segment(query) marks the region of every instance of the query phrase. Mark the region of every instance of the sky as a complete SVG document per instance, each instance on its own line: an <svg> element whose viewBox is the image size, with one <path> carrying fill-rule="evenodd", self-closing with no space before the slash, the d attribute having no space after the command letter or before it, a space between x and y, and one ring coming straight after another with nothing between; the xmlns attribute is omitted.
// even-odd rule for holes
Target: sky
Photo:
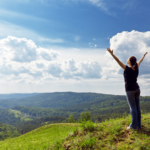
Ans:
<svg viewBox="0 0 150 150"><path fill-rule="evenodd" d="M31 93L36 92L40 93L49 92L64 92L68 91L77 92L90 92L110 94L125 95L125 88L123 74L123 70L106 50L107 46L114 50L114 54L125 64L130 56L135 56L139 60L145 52L149 52L141 64L139 70L138 83L141 89L141 96L150 96L150 25L150 8L149 10L150 2L149 0L142 1L140 0L69 0L1 0L0 3L0 93Z"/></svg>

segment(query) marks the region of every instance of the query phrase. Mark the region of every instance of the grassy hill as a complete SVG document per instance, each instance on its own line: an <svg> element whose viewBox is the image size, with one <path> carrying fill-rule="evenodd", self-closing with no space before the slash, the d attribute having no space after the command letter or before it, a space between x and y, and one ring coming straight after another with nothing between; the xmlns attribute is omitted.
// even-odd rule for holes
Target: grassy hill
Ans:
<svg viewBox="0 0 150 150"><path fill-rule="evenodd" d="M20 136L16 138L7 139L3 141L0 142L0 150L35 150L46 150L52 146L54 144L59 141L61 141L71 132L79 125L77 124L54 124L52 125L46 125L41 127L26 134Z"/></svg>
<svg viewBox="0 0 150 150"><path fill-rule="evenodd" d="M150 150L150 114L142 114L142 130L127 130L126 127L130 124L131 120L131 116L127 116L122 118L113 119L100 123L87 122L80 124L60 124L46 125L39 128L28 133L16 138L7 139L0 142L0 149L3 150L9 149L14 150L29 150L27 149L34 150L32 149L41 150L47 150L54 149L58 150L65 149L86 149L84 150L90 149L119 150Z"/></svg>

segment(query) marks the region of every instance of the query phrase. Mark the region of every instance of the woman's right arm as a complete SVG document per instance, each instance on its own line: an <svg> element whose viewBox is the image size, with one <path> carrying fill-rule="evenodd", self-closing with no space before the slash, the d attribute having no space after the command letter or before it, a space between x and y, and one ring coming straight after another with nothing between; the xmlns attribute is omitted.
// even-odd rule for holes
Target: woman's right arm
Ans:
<svg viewBox="0 0 150 150"><path fill-rule="evenodd" d="M138 62L137 65L138 63L138 68L140 64L141 63L148 52L146 52L143 56Z"/></svg>

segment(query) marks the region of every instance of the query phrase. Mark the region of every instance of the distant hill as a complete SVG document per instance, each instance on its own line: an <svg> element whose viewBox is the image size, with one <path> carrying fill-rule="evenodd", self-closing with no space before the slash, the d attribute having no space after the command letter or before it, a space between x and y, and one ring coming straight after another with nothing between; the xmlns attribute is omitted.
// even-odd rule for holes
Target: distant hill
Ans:
<svg viewBox="0 0 150 150"><path fill-rule="evenodd" d="M25 113L36 117L55 116L63 116L68 118L72 113L74 115L76 120L78 120L82 112L91 112L93 121L97 120L99 121L103 121L107 119L112 118L122 117L124 114L125 113L130 113L130 110L126 98L125 100L123 96L117 96L115 97L102 100L96 100L91 102L87 102L79 104L73 105L67 107L54 109L44 108L38 107L20 106L16 106L11 109L22 111L20 112ZM149 105L150 107L150 97L141 97L140 105L142 112L150 112Z"/></svg>
<svg viewBox="0 0 150 150"><path fill-rule="evenodd" d="M25 113L32 116L36 117L55 116L61 116L68 117L71 115L69 114L74 114L75 118L78 119L81 113L87 111L91 112L92 116L93 119L104 120L101 118L110 118L121 117L123 113L127 112L128 114L129 112L129 107L126 98L126 96L122 95L111 95L107 94L91 93L85 93L65 92L57 92L53 93L45 93L33 95L32 94L28 97L14 99L10 99L0 100L0 107L9 109L10 108L21 111L21 113ZM150 96L142 96L140 97L141 101L141 109L146 112L150 112L150 110L148 106L150 105ZM6 109L2 111L6 114ZM3 119L3 113L1 113L2 117ZM8 118L6 117L5 121Z"/></svg>
<svg viewBox="0 0 150 150"><path fill-rule="evenodd" d="M113 99L116 99L116 95L101 94L95 93L83 93L65 92L56 92L54 93L46 93L35 95L29 96L31 97L26 97L17 99L15 98L3 100L0 101L0 107L5 108L9 108L20 105L21 106L39 107L50 108L54 109L59 108L64 108L72 105L81 104L88 102L97 101L95 100L102 101ZM126 100L125 96L117 96L117 98Z"/></svg>
<svg viewBox="0 0 150 150"><path fill-rule="evenodd" d="M16 99L28 97L34 96L40 94L38 93L24 93L26 94L22 93L15 93L11 94L0 94L0 100L9 99Z"/></svg>

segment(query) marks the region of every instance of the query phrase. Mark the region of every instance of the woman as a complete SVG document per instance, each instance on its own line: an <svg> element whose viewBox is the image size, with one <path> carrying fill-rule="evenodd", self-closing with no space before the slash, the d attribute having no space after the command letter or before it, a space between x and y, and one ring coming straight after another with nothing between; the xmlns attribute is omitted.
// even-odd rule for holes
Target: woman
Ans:
<svg viewBox="0 0 150 150"><path fill-rule="evenodd" d="M136 61L136 57L133 56L129 57L129 59L127 61L128 66L123 64L113 53L113 50L110 50L110 48L107 48L107 50L117 62L124 70L124 75L125 87L127 99L130 109L132 119L132 123L126 128L129 129L140 129L141 127L141 120L140 103L140 99L139 101L140 94L140 90L139 86L137 82L137 78L138 76L140 63L142 62L145 56L148 52L145 53L141 59L137 62Z"/></svg>

